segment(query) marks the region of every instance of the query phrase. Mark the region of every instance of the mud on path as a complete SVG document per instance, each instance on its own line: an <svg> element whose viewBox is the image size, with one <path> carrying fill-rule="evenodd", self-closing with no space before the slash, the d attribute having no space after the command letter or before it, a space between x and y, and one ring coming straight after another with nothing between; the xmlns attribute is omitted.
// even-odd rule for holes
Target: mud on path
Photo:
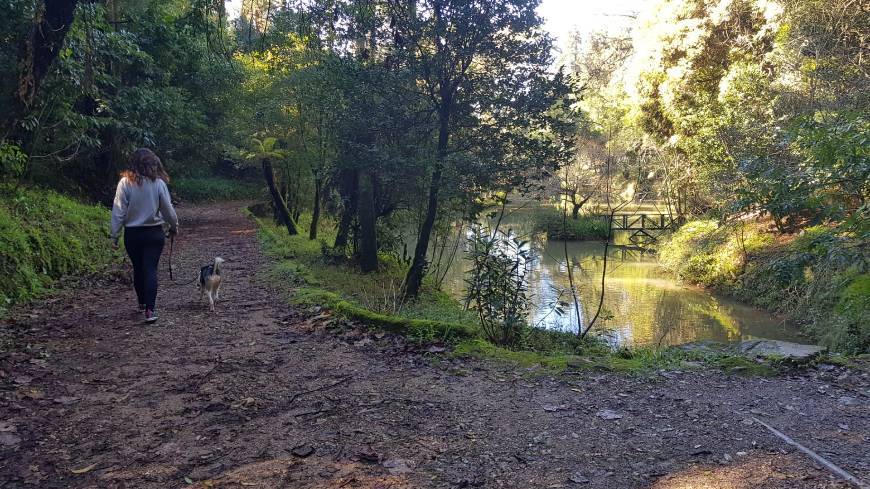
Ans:
<svg viewBox="0 0 870 489"><path fill-rule="evenodd" d="M749 419L758 416L863 479L870 479L870 381L866 372L824 366L795 376L770 379L746 379L713 372L669 372L645 378L590 373L540 376L510 367L456 359L408 346L399 338L340 326L326 315L295 310L256 277L265 264L258 251L253 226L234 204L179 208L183 226L174 259L180 281L217 255L224 257L226 282L216 316L200 303L194 286L171 287L162 264L158 325L146 327L140 320L129 285L119 282L84 285L20 312L2 326L0 369L0 488L95 488L250 487L327 488L424 488L679 487L792 488L847 487Z"/></svg>

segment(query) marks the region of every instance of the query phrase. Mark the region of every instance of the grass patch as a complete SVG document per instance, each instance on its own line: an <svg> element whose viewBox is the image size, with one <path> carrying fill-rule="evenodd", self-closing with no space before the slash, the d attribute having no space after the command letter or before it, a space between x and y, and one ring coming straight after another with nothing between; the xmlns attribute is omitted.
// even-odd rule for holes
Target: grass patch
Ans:
<svg viewBox="0 0 870 489"><path fill-rule="evenodd" d="M599 240L606 239L608 235L608 225L602 218L581 215L576 219L569 217L564 221L561 209L553 207L542 207L535 211L533 218L536 231L545 233L549 239L568 240Z"/></svg>
<svg viewBox="0 0 870 489"><path fill-rule="evenodd" d="M265 198L266 194L264 185L257 182L242 181L217 177L189 177L172 179L171 189L174 196L182 200L192 202L206 202L259 199Z"/></svg>
<svg viewBox="0 0 870 489"><path fill-rule="evenodd" d="M556 373L568 370L607 372L627 374L649 374L664 370L690 370L700 368L715 368L729 374L745 376L773 376L779 371L779 366L774 362L761 362L741 356L724 353L704 353L685 350L675 347L658 350L647 348L613 350L603 341L593 339L584 341L584 345L571 352L545 352L526 350L514 350L498 347L482 339L472 339L458 344L452 353L456 356L511 363L526 368L539 368L551 373Z"/></svg>
<svg viewBox="0 0 870 489"><path fill-rule="evenodd" d="M328 243L335 239L331 231L324 231L321 240L313 241L302 235L289 236L284 229L259 219L260 230L259 236L267 255L276 260L268 275L270 280L295 288L293 302L306 306L321 306L345 317L361 321L391 332L401 333L418 340L427 341L434 340L449 341L473 337L478 334L473 315L466 312L455 299L425 283L420 298L406 305L401 302L401 286L405 270L389 256L381 256L381 269L375 273L363 274L347 262L334 260L328 253Z"/></svg>
<svg viewBox="0 0 870 489"><path fill-rule="evenodd" d="M44 291L56 280L67 275L97 272L103 270L111 263L119 261L121 254L112 250L108 239L110 215L107 209L97 206L83 204L49 190L0 187L0 277L0 312L14 303L30 300Z"/></svg>

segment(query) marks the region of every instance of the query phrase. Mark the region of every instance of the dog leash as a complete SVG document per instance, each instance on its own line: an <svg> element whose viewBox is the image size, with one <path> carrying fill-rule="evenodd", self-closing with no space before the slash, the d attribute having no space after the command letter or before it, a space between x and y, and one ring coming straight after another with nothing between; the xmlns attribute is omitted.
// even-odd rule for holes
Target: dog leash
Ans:
<svg viewBox="0 0 870 489"><path fill-rule="evenodd" d="M176 282L173 273L172 260L174 245L175 234L169 232L170 246L168 260L169 272L170 280L173 284L177 286L181 286L188 285L196 281L200 277L196 277L188 282L180 283Z"/></svg>

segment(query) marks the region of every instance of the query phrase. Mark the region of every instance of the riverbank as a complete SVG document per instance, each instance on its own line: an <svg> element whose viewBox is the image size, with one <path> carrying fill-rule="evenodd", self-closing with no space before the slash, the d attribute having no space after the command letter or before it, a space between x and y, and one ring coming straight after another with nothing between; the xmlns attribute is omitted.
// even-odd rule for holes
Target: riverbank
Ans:
<svg viewBox="0 0 870 489"><path fill-rule="evenodd" d="M801 323L820 343L836 351L855 353L870 353L870 272L870 258L867 231L859 228L843 229L830 226L815 226L795 235L778 235L769 230L766 223L753 221L739 221L720 226L713 220L691 221L677 231L668 241L660 244L660 262L685 281L706 286L750 304L781 314Z"/></svg>
<svg viewBox="0 0 870 489"><path fill-rule="evenodd" d="M272 261L264 278L288 294L289 303L315 311L324 310L343 318L360 322L378 330L401 334L416 343L441 345L452 350L456 356L502 361L522 367L535 367L553 371L582 370L647 373L663 369L674 370L706 367L744 375L768 376L794 367L789 362L747 358L724 346L700 349L650 346L616 347L596 331L584 340L573 333L530 327L526 329L522 343L512 348L499 347L484 339L473 311L465 310L457 300L426 282L419 299L408 303L401 302L401 285L405 268L384 255L381 269L375 273L361 273L354 264L343 257L332 257L328 247L331 237L328 229L322 236L322 241L313 241L302 235L289 236L283 227L276 226L268 219L258 219L259 239L264 252Z"/></svg>
<svg viewBox="0 0 870 489"><path fill-rule="evenodd" d="M269 488L289 485L300 489L501 487L506 489L593 488L765 487L771 489L825 489L849 487L752 420L761 419L861 478L870 478L867 435L870 431L870 390L866 362L860 371L825 363L790 375L767 378L733 376L714 370L684 368L641 376L602 371L554 372L535 365L528 367L456 357L328 313L288 306L283 293L261 278L271 265L259 250L254 223L242 216L237 203L177 208L186 227L172 259L178 270L194 270L218 254L224 257L226 279L216 315L209 312L193 287L170 287L165 269L161 266L160 321L157 326L142 326L129 285L120 282L83 288L18 311L0 329L0 478L11 487L70 488Z"/></svg>

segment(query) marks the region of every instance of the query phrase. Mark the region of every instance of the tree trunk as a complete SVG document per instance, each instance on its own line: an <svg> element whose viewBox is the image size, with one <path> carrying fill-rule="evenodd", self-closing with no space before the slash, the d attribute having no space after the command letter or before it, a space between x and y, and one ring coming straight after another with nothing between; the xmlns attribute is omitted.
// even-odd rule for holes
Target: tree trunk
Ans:
<svg viewBox="0 0 870 489"><path fill-rule="evenodd" d="M573 201L572 206L572 219L576 221L579 217L579 212L583 204L579 204Z"/></svg>
<svg viewBox="0 0 870 489"><path fill-rule="evenodd" d="M378 268L376 218L374 200L373 178L369 173L361 177L359 197L360 199L358 213L360 228L360 263L361 271L366 272L375 272Z"/></svg>
<svg viewBox="0 0 870 489"><path fill-rule="evenodd" d="M270 160L266 158L262 162L262 166L265 180L272 197L274 207L278 214L280 221L286 226L289 235L297 235L298 231L295 223L280 192L275 183L274 174Z"/></svg>
<svg viewBox="0 0 870 489"><path fill-rule="evenodd" d="M27 146L31 133L20 127L19 122L26 115L38 92L42 81L47 74L51 65L57 56L74 19L78 0L45 0L42 6L37 8L37 13L29 33L20 48L20 65L22 69L19 77L17 91L12 110L3 116L0 133L12 141L21 141L22 147Z"/></svg>
<svg viewBox="0 0 870 489"><path fill-rule="evenodd" d="M439 116L440 122L436 164L432 174L429 192L427 212L420 230L411 267L409 268L405 281L404 298L407 300L418 296L427 265L426 258L430 237L437 217L438 197L442 175L442 167L447 153L449 130L449 112L442 110Z"/></svg>
<svg viewBox="0 0 870 489"><path fill-rule="evenodd" d="M337 231L334 248L339 249L343 249L347 247L349 235L352 223L357 211L358 198L359 196L358 175L355 170L346 169L341 171L341 181L339 190L343 201L344 207Z"/></svg>
<svg viewBox="0 0 870 489"><path fill-rule="evenodd" d="M317 240L318 227L321 209L321 195L323 183L323 178L317 174L315 176L315 192L313 206L311 223L309 233L309 240Z"/></svg>

